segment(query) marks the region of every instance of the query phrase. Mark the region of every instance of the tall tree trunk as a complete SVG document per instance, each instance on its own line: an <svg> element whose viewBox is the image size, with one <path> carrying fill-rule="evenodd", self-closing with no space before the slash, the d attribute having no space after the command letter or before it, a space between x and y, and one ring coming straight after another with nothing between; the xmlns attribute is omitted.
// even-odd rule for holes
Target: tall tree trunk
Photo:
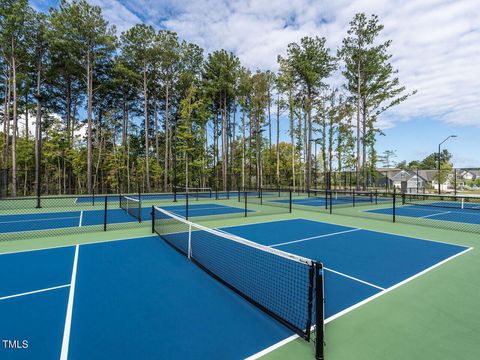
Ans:
<svg viewBox="0 0 480 360"><path fill-rule="evenodd" d="M4 121L3 125L4 141L2 154L3 166L7 169L8 157L9 142L10 136L9 138L10 128L10 111L11 89L11 73L9 68L7 74L5 81L5 89L4 112Z"/></svg>
<svg viewBox="0 0 480 360"><path fill-rule="evenodd" d="M312 129L312 94L310 88L307 93L307 103L306 101L307 109L307 135L306 139L307 159L306 158L307 168L306 179L307 185L307 190L311 188L311 177L312 153L311 149Z"/></svg>
<svg viewBox="0 0 480 360"><path fill-rule="evenodd" d="M362 157L363 179L363 189L365 190L367 187L367 175L368 171L367 166L367 123L366 104L365 99L362 99L362 133L363 131L362 138Z"/></svg>
<svg viewBox="0 0 480 360"><path fill-rule="evenodd" d="M158 166L160 164L159 145L159 132L158 121L157 106L158 102L156 98L154 100L154 116L155 136L155 148L156 162Z"/></svg>
<svg viewBox="0 0 480 360"><path fill-rule="evenodd" d="M25 94L25 139L28 140L29 138L29 114L28 109L29 99L28 97L29 89L25 89L26 93Z"/></svg>
<svg viewBox="0 0 480 360"><path fill-rule="evenodd" d="M165 94L165 143L164 166L164 191L167 191L168 187L169 173L169 148L170 134L169 127L170 129L169 118L169 82L168 79L166 83ZM176 186L179 184L173 184Z"/></svg>
<svg viewBox="0 0 480 360"><path fill-rule="evenodd" d="M147 90L148 92L147 83L147 69L145 64L143 72L143 81L144 103L144 117L145 139L145 168L146 192L151 192L150 184L149 161L149 131L148 108L148 97Z"/></svg>
<svg viewBox="0 0 480 360"><path fill-rule="evenodd" d="M87 191L90 195L93 191L92 182L92 173L93 159L92 136L92 130L93 94L93 88L92 90L93 80L91 58L90 52L88 52L87 57Z"/></svg>
<svg viewBox="0 0 480 360"><path fill-rule="evenodd" d="M232 130L231 151L231 159L230 163L231 163L230 169L231 185L232 189L234 190L238 188L237 184L237 180L238 172L234 171L235 167L236 141L236 105L234 105L233 111L233 121ZM235 104L236 99L235 98L234 103Z"/></svg>
<svg viewBox="0 0 480 360"><path fill-rule="evenodd" d="M221 111L222 127L222 175L223 191L227 191L227 174L228 154L228 146L227 135L228 131L227 120L227 114L226 93L223 99L223 110Z"/></svg>
<svg viewBox="0 0 480 360"><path fill-rule="evenodd" d="M268 117L269 137L269 158L272 159L272 137L271 116L271 91L270 84L268 84L268 95L267 93L268 99ZM273 184L272 183L273 178L271 170L271 167L269 167L268 176L269 185Z"/></svg>
<svg viewBox="0 0 480 360"><path fill-rule="evenodd" d="M42 50L40 48L40 53L39 60L37 64L37 78L36 97L37 101L36 106L35 136L35 179L36 195L39 197L41 194L41 165L42 143L41 125L42 115L41 113L42 109L41 88L42 70L43 70L41 58L42 58L41 53Z"/></svg>
<svg viewBox="0 0 480 360"><path fill-rule="evenodd" d="M242 159L242 189L245 189L245 161L246 143L246 129L245 114L245 110L242 110Z"/></svg>
<svg viewBox="0 0 480 360"><path fill-rule="evenodd" d="M356 150L357 154L356 165L356 189L359 190L360 188L360 174L361 164L360 153L361 131L361 115L360 117L361 109L361 82L360 75L361 77L360 68L360 62L358 62L357 69L357 118L356 122L357 126L357 134L356 144L357 148Z"/></svg>
<svg viewBox="0 0 480 360"><path fill-rule="evenodd" d="M292 181L293 191L295 191L296 187L296 179L295 158L295 136L294 111L293 96L290 92L289 95L289 100L288 98L289 104L289 117L290 131L292 155Z"/></svg>
<svg viewBox="0 0 480 360"><path fill-rule="evenodd" d="M277 186L279 189L280 185L280 151L279 147L280 127L280 94L278 91L277 98L277 104L276 125L277 129L276 134L276 168Z"/></svg>
<svg viewBox="0 0 480 360"><path fill-rule="evenodd" d="M13 123L12 146L12 195L14 198L17 194L17 174L16 143L18 127L17 100L17 94L16 63L16 59L13 55L11 60L12 66L12 78L13 100Z"/></svg>

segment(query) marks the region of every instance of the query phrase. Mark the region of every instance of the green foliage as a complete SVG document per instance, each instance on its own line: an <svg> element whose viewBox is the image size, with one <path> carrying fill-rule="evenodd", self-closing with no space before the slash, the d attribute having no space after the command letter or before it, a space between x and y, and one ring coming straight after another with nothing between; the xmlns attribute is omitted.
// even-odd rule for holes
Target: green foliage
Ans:
<svg viewBox="0 0 480 360"><path fill-rule="evenodd" d="M348 97L327 85L329 76L339 67L338 58L332 56L324 37L312 36L288 45L285 57L278 57L279 72L246 69L235 54L223 49L213 51L204 58L203 48L179 39L177 33L143 24L135 25L117 37L115 27L109 25L100 8L85 0L62 0L46 14L37 12L24 0L2 0L0 11L0 95L1 105L0 168L16 171L19 194L29 195L35 192L35 172L41 170L44 193L70 193L99 192L135 192L139 189L168 190L176 180L178 185L232 187L270 184L308 186L311 173L313 138L319 138L318 162L323 165L321 170L352 170L356 165L354 115L358 107L364 109L365 134L361 140L369 153L364 165L373 170L379 157L375 148L375 139L380 134L375 122L383 112L407 98L390 63L389 42L375 43L383 27L375 16L369 19L363 14L356 15L340 52ZM281 125L284 117L288 118L288 129L279 129L280 137L287 132L290 143L272 139L272 114ZM22 124L28 115L30 129L21 130L14 139L11 135L15 125ZM38 168L34 161L36 142L41 144L42 161ZM31 119L41 118L40 132L34 134ZM434 157L419 162L418 167L431 167ZM13 122L15 113L20 123ZM445 165L450 160L445 152ZM360 80L361 92L356 91Z"/></svg>

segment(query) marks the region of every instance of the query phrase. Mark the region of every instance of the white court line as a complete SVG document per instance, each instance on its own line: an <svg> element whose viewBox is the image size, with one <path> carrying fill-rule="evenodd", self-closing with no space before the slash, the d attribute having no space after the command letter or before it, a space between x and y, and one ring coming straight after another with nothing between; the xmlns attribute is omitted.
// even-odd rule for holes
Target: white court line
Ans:
<svg viewBox="0 0 480 360"><path fill-rule="evenodd" d="M269 245L270 247L274 247L286 245L294 243L302 242L320 238L328 237L346 233L362 230L361 228L353 228L355 229L351 229L338 232L325 234L323 235L315 236L307 238L281 243L276 244L272 245Z"/></svg>
<svg viewBox="0 0 480 360"><path fill-rule="evenodd" d="M75 253L74 258L72 270L71 283L69 294L66 316L63 337L62 345L61 354L60 360L67 360L68 358L69 343L71 326L73 308L75 288L76 278L78 259L79 245L76 245Z"/></svg>
<svg viewBox="0 0 480 360"><path fill-rule="evenodd" d="M69 284L66 284L62 285L53 287L36 290L28 292L11 295L0 297L0 300L4 300L12 298L39 293L49 291L67 287L71 285Z"/></svg>
<svg viewBox="0 0 480 360"><path fill-rule="evenodd" d="M427 218L436 216L446 214L452 213L451 211L447 211L445 212L441 212L428 215L418 217L421 218Z"/></svg>
<svg viewBox="0 0 480 360"><path fill-rule="evenodd" d="M77 216L66 217L50 218L42 218L30 219L20 220L4 221L0 221L0 224L14 223L25 222L44 221L55 220L59 220L72 219L77 218L78 214Z"/></svg>
<svg viewBox="0 0 480 360"><path fill-rule="evenodd" d="M358 303L324 320L326 324L348 313L373 300L399 287L432 270L437 267L442 265L447 262L473 249L473 246L465 250L450 257L416 274L411 277L404 280ZM285 345L290 342L300 337L296 334L295 334L247 358L247 360L255 360ZM315 328L312 326L312 330Z"/></svg>
<svg viewBox="0 0 480 360"><path fill-rule="evenodd" d="M326 267L323 268L326 270L332 272L345 277L353 280L367 285L381 290L385 290L385 288L383 288L374 284L346 274Z"/></svg>
<svg viewBox="0 0 480 360"><path fill-rule="evenodd" d="M83 209L80 213L79 226L80 228L82 226L83 214Z"/></svg>
<svg viewBox="0 0 480 360"><path fill-rule="evenodd" d="M151 234L149 235L145 235L125 238L113 239L103 240L99 240L88 242L83 242L77 245L92 245L104 243L114 242L118 241L133 240L151 237L159 237L155 234ZM67 248L74 247L78 244L69 244L67 245L63 245L41 248L16 251L6 252L0 253L0 256L5 255L16 254L28 252L32 252L49 250Z"/></svg>

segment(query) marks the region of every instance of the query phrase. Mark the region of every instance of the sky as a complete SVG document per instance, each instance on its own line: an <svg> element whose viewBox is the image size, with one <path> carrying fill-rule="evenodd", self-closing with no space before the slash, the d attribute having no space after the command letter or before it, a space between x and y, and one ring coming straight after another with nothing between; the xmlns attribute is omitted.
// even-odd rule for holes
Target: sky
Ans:
<svg viewBox="0 0 480 360"><path fill-rule="evenodd" d="M180 38L197 44L204 48L206 53L222 48L234 52L246 66L253 70L277 70L277 55L285 55L287 44L297 42L304 36L326 36L328 47L335 53L347 31L349 23L356 13L377 14L384 27L380 40L393 40L390 49L392 63L402 84L410 91L417 90L417 94L405 102L382 115L379 124L385 135L378 138L378 153L388 150L396 151L396 161L420 159L437 150L439 143L451 134L459 136L443 144L453 155L453 162L455 167L480 167L480 0L284 0L87 0L92 4L100 6L106 19L121 32L142 21L159 29L167 29L177 32ZM44 11L58 4L58 0L31 0L31 4L36 8ZM333 85L341 85L341 79L338 74L331 79ZM282 127L282 137L286 137L287 124Z"/></svg>

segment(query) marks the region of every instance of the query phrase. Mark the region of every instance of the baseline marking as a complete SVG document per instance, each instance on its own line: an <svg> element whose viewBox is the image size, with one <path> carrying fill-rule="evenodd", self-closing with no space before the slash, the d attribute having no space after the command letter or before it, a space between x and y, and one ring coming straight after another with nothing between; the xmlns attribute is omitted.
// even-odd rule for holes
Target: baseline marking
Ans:
<svg viewBox="0 0 480 360"><path fill-rule="evenodd" d="M441 212L428 215L418 217L421 218L427 218L436 216L440 215L447 214L451 213L451 211L444 211L446 212Z"/></svg>
<svg viewBox="0 0 480 360"><path fill-rule="evenodd" d="M0 224L17 223L22 222L34 222L43 221L58 220L73 219L77 217L79 215L75 215L75 216L64 217L52 218L44 218L32 219L18 220L4 221L0 221Z"/></svg>
<svg viewBox="0 0 480 360"><path fill-rule="evenodd" d="M36 290L23 293L22 293L0 297L0 301L3 300L19 297L34 294L49 291L67 287L71 285L69 284L66 284L62 285L53 287Z"/></svg>

